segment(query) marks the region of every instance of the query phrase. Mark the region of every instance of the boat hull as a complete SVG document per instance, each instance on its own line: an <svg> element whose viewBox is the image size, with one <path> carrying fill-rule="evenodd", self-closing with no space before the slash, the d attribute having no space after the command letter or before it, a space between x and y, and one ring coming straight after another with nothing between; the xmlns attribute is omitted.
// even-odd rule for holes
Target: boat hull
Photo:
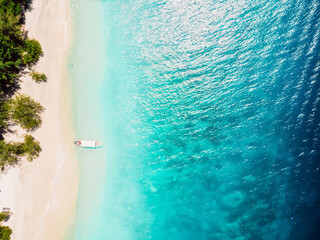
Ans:
<svg viewBox="0 0 320 240"><path fill-rule="evenodd" d="M86 148L98 148L102 147L102 143L98 141L94 141L82 140L76 140L78 141L74 141L74 144L81 147Z"/></svg>

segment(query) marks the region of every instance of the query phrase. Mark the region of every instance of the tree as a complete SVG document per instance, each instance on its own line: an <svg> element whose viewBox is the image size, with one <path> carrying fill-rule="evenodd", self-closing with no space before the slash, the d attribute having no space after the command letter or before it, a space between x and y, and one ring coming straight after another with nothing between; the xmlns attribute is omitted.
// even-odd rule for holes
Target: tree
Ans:
<svg viewBox="0 0 320 240"><path fill-rule="evenodd" d="M22 64L21 51L15 44L13 41L6 36L0 34L0 87L0 91L1 95L4 95L8 93L8 89L11 89L14 85L18 76L19 72L20 65Z"/></svg>
<svg viewBox="0 0 320 240"><path fill-rule="evenodd" d="M25 53L23 54L23 58L24 64L29 66L37 62L42 54L43 54L42 48L40 44L37 40L33 39L29 40L26 40L25 43Z"/></svg>
<svg viewBox="0 0 320 240"><path fill-rule="evenodd" d="M9 213L2 213L4 212L0 213L0 222L4 221L9 218Z"/></svg>
<svg viewBox="0 0 320 240"><path fill-rule="evenodd" d="M0 239L3 240L10 240L10 235L12 234L12 230L9 227L5 226L0 226Z"/></svg>
<svg viewBox="0 0 320 240"><path fill-rule="evenodd" d="M0 10L5 10L15 15L16 16L20 14L21 14L21 4L19 0L0 0ZM27 1L22 1L25 2Z"/></svg>
<svg viewBox="0 0 320 240"><path fill-rule="evenodd" d="M0 99L4 99L11 94L17 89L18 83L17 79L25 67L30 67L38 61L43 52L41 46L38 41L31 39L32 40L27 39L27 34L23 31L21 23L24 16L22 9L27 9L30 3L30 0L0 0Z"/></svg>
<svg viewBox="0 0 320 240"><path fill-rule="evenodd" d="M34 81L38 83L42 82L46 82L47 78L45 74L44 73L40 73L33 71L34 72L30 73L30 75Z"/></svg>
<svg viewBox="0 0 320 240"><path fill-rule="evenodd" d="M17 39L21 39L21 27L19 24L20 15L17 16L15 15L11 12L7 10L8 11L2 11L0 10L1 15L0 16L0 33L7 35L8 35Z"/></svg>
<svg viewBox="0 0 320 240"><path fill-rule="evenodd" d="M7 123L6 123L9 117L9 105L5 102L0 102L0 128L7 128Z"/></svg>
<svg viewBox="0 0 320 240"><path fill-rule="evenodd" d="M11 165L13 165L17 163L19 159L19 157L16 152L17 152L17 146L13 144L9 143L7 143L3 140L0 140L0 167L2 167L8 164Z"/></svg>
<svg viewBox="0 0 320 240"><path fill-rule="evenodd" d="M4 140L0 140L0 167L2 167L8 164L11 165L15 165L20 159L21 161L21 157L26 157L28 161L31 161L38 157L41 151L40 143L34 139L31 135L25 135L24 138L24 142L5 142Z"/></svg>
<svg viewBox="0 0 320 240"><path fill-rule="evenodd" d="M40 126L42 122L40 115L44 110L44 109L38 102L34 101L31 97L21 94L18 95L17 95L12 99L11 99L9 103L10 107L9 114L13 121L21 125L21 127L29 131Z"/></svg>
<svg viewBox="0 0 320 240"><path fill-rule="evenodd" d="M31 161L36 158L40 156L39 155L41 151L40 143L34 139L31 135L25 135L24 140L24 142L21 147L22 154L27 157L28 160Z"/></svg>

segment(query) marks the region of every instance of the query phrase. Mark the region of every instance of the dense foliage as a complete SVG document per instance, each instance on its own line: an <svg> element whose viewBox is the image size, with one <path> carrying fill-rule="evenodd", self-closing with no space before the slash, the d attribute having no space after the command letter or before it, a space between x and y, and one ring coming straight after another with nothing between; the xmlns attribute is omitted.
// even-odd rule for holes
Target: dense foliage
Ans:
<svg viewBox="0 0 320 240"><path fill-rule="evenodd" d="M0 226L0 240L10 240L10 235L12 234L12 230L9 227L5 226ZM6 221L9 217L9 213L0 213L0 222Z"/></svg>
<svg viewBox="0 0 320 240"><path fill-rule="evenodd" d="M17 163L21 157L25 156L29 161L39 156L41 149L39 142L35 141L32 136L26 135L23 143L7 142L3 140L3 135L9 128L10 124L16 123L28 131L40 126L41 122L40 114L44 109L41 105L26 95L17 95L12 98L19 86L19 76L37 62L43 53L40 44L36 40L27 38L27 33L23 30L22 25L24 18L24 13L29 7L31 0L0 0L0 140L0 166ZM34 77L38 80L44 80L44 74L37 73Z"/></svg>
<svg viewBox="0 0 320 240"><path fill-rule="evenodd" d="M0 128L7 128L7 122L6 122L9 116L9 104L8 106L7 102L1 102L0 105Z"/></svg>
<svg viewBox="0 0 320 240"><path fill-rule="evenodd" d="M10 107L9 110L9 115L14 122L21 125L21 127L27 130L31 130L40 126L42 122L40 115L41 112L43 112L44 108L37 102L28 96L22 94L18 94L20 95L17 95L8 102Z"/></svg>
<svg viewBox="0 0 320 240"><path fill-rule="evenodd" d="M41 151L40 143L34 139L31 135L25 135L24 142L21 146L21 152L23 156L26 156L29 161L31 161L39 156L39 154Z"/></svg>
<svg viewBox="0 0 320 240"><path fill-rule="evenodd" d="M30 58L34 58L34 56L29 57L30 53L30 47L27 47L28 41L20 23L21 19L21 6L20 1L6 0L0 0L0 93L2 98L6 96L17 84L17 78L20 72L25 66L26 59Z"/></svg>
<svg viewBox="0 0 320 240"><path fill-rule="evenodd" d="M5 221L8 217L9 213L0 213L0 222ZM1 238L0 237L0 239L1 239Z"/></svg>
<svg viewBox="0 0 320 240"><path fill-rule="evenodd" d="M17 163L22 157L26 157L30 161L39 156L41 149L39 142L34 139L31 135L26 135L23 142L4 142L3 135L8 128L9 122L19 123L22 127L28 130L38 127L41 123L39 114L43 111L43 107L29 97L24 95L19 95L13 98L12 97L19 86L19 77L26 68L31 68L39 59L43 52L40 44L36 40L27 38L27 33L23 30L22 25L24 18L24 13L30 6L32 0L0 0L0 168L8 164L12 165ZM13 230L6 226L0 226L0 240L9 240ZM0 222L6 219L7 215L0 213ZM44 79L43 75L39 74L36 79Z"/></svg>
<svg viewBox="0 0 320 240"><path fill-rule="evenodd" d="M25 51L23 55L23 60L24 64L29 65L31 65L37 62L42 54L43 54L41 46L39 42L33 39L29 40L25 40L24 44L26 53Z"/></svg>
<svg viewBox="0 0 320 240"><path fill-rule="evenodd" d="M17 16L18 15L20 15L22 11L22 9L28 9L31 2L30 0L0 0L0 11L3 10L10 12Z"/></svg>
<svg viewBox="0 0 320 240"><path fill-rule="evenodd" d="M3 240L10 240L10 235L12 234L12 230L9 227L5 226L0 226L0 239Z"/></svg>
<svg viewBox="0 0 320 240"><path fill-rule="evenodd" d="M19 72L23 62L23 41L21 28L19 24L19 17L14 16L9 12L2 12L0 7L0 93L2 98L6 96L16 85L17 77L19 76Z"/></svg>
<svg viewBox="0 0 320 240"><path fill-rule="evenodd" d="M38 83L42 82L46 82L47 78L45 74L44 73L40 73L36 72L33 71L30 75L34 81Z"/></svg>
<svg viewBox="0 0 320 240"><path fill-rule="evenodd" d="M41 150L40 143L34 139L31 135L25 135L24 140L24 142L5 142L4 140L0 140L0 167L2 167L7 164L13 165L17 163L21 158L21 157L25 157L30 161L38 157Z"/></svg>
<svg viewBox="0 0 320 240"><path fill-rule="evenodd" d="M25 67L29 67L36 63L41 55L43 54L41 46L38 41L32 39L28 39L26 32L23 31L21 23L22 17L21 10L27 8L30 1L26 0L0 0L0 98L3 99L18 85L17 79L20 73Z"/></svg>
<svg viewBox="0 0 320 240"><path fill-rule="evenodd" d="M0 158L0 167L2 167L6 165L7 164L12 165L16 164L19 158L18 152L19 153L17 144L15 143L6 143L4 140L0 140L0 153L1 151Z"/></svg>

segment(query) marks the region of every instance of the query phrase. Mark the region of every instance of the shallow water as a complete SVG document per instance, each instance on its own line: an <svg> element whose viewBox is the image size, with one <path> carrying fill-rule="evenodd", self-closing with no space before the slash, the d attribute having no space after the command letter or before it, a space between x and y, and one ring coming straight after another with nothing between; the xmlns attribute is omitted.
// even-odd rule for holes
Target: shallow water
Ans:
<svg viewBox="0 0 320 240"><path fill-rule="evenodd" d="M319 112L320 90L319 80L320 66L320 4L317 0L257 1L240 1L224 0L215 2L203 0L123 1L78 0L72 2L74 37L69 64L74 84L74 121L79 138L101 139L105 147L93 151L82 149L78 151L81 173L78 212L73 239L133 239L200 239L317 239L320 221L319 180L320 156L320 116Z"/></svg>

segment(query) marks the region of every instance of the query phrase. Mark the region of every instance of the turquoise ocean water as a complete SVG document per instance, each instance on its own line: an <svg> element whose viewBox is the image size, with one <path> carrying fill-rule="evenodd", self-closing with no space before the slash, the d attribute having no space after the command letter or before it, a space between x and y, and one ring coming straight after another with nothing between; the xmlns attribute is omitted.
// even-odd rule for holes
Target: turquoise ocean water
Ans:
<svg viewBox="0 0 320 240"><path fill-rule="evenodd" d="M102 140L104 147L96 150L77 149L80 167L80 186L76 219L71 240L137 240L152 239L159 240L252 239L319 239L320 209L320 111L320 2L316 0L250 0L246 1L232 0L211 1L207 0L145 0L72 0L70 4L74 26L73 40L68 67L72 75L73 87L74 122L77 138Z"/></svg>

